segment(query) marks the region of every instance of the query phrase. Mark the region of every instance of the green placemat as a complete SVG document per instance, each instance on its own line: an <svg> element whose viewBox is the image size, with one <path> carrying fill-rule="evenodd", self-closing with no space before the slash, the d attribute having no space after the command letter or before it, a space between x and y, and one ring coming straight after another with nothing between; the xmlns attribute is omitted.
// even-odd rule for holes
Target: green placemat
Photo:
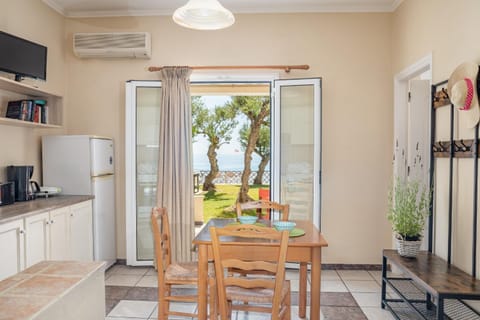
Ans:
<svg viewBox="0 0 480 320"><path fill-rule="evenodd" d="M291 230L289 236L292 237L297 237L305 235L305 231L303 229L297 228L295 228Z"/></svg>

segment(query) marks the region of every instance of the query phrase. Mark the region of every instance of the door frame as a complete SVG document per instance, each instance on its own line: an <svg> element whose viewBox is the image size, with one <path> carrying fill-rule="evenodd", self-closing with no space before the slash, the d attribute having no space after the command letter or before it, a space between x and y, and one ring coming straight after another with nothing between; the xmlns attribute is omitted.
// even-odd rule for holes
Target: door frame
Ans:
<svg viewBox="0 0 480 320"><path fill-rule="evenodd" d="M405 125L406 118L400 119L407 114L408 103L409 81L425 73L425 80L432 81L432 70L433 68L432 53L430 53L406 68L394 76L394 106L393 143L393 154L395 154L396 142L396 138L402 130L398 127L402 125L401 120ZM422 244L422 249L426 249L426 242L425 240L429 238L428 230L433 230L426 225L424 233L424 240ZM393 177L399 175L400 170L397 165L398 161L394 161L393 166ZM407 145L407 137L401 137L403 140L402 145ZM428 124L428 132L431 133L431 118ZM428 153L428 158L426 162L430 165L430 153ZM394 237L392 232L392 245L394 245ZM426 145L430 144L431 135L430 136ZM403 172L402 176L406 176L406 172ZM429 185L432 181L428 181Z"/></svg>
<svg viewBox="0 0 480 320"><path fill-rule="evenodd" d="M131 80L126 82L125 132L125 191L127 196L125 197L126 215L126 264L133 266L149 266L153 265L153 261L147 260L137 260L136 221L136 185L136 108L136 94L134 90L137 86L148 87L161 87L161 80ZM279 73L274 72L251 73L226 71L212 73L204 72L200 72L192 74L190 80L191 84L200 83L250 83L261 82L270 84L271 117L274 118L275 102L274 81L280 79ZM315 204L318 209L318 225L320 228L320 203L321 191L318 191L319 194ZM320 127L315 129L315 135L321 135L320 128L322 124L321 115L321 110L315 110L316 115L318 111L320 115ZM279 194L271 191L271 196L273 201L279 201ZM271 159L270 166L271 173L278 170ZM318 159L321 171L321 139ZM271 139L275 136L273 131L274 125L271 125ZM321 99L321 87L320 92L316 94L315 98ZM320 183L320 176L315 176L314 181ZM271 174L270 185L274 182L273 178L274 174ZM273 141L271 140L271 145L274 149ZM287 80L300 80L298 79L284 79ZM312 220L316 218L315 212ZM301 78L305 80L309 78Z"/></svg>
<svg viewBox="0 0 480 320"><path fill-rule="evenodd" d="M399 130L399 116L406 113L406 108L408 107L408 103L409 81L422 74L427 72L427 80L432 80L432 53L422 58L413 64L409 66L394 76L394 121L393 144L393 151L395 151L395 139ZM398 174L398 169L394 163L393 172L394 176ZM431 122L428 125L429 131L431 127ZM405 140L403 144L407 144Z"/></svg>

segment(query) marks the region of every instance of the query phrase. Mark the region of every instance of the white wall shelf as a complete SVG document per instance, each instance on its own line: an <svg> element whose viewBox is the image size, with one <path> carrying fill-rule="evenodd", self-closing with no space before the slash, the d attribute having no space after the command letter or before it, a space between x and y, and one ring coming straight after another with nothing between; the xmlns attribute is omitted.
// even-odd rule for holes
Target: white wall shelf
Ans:
<svg viewBox="0 0 480 320"><path fill-rule="evenodd" d="M36 128L61 128L63 124L63 99L60 95L53 93L2 77L0 77L0 125L18 126ZM48 111L48 115L47 124L19 120L15 119L5 118L8 101L15 100L22 100L24 99L42 99L47 101Z"/></svg>

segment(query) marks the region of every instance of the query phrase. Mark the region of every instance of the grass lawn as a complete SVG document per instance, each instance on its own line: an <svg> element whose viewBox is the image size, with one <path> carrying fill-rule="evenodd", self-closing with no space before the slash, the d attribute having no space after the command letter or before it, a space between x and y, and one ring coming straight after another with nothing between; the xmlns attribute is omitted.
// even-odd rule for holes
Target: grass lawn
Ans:
<svg viewBox="0 0 480 320"><path fill-rule="evenodd" d="M217 184L216 187L217 190L213 192L206 192L204 200L204 222L208 221L212 218L231 218L236 216L235 209L235 204L240 187L240 185L231 185ZM269 185L251 185L248 193L253 199L258 200L258 189L263 188L269 188Z"/></svg>

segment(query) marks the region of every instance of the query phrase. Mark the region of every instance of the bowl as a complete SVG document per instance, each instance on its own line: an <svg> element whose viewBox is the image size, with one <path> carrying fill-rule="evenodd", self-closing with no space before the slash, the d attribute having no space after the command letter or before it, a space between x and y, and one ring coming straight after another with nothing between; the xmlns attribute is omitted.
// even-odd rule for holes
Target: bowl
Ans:
<svg viewBox="0 0 480 320"><path fill-rule="evenodd" d="M296 223L295 222L287 221L274 221L273 224L274 228L279 231L283 231L285 230L290 231L294 229L296 225Z"/></svg>
<svg viewBox="0 0 480 320"><path fill-rule="evenodd" d="M238 221L239 220L241 224L254 224L257 220L257 216L242 216L238 217Z"/></svg>

